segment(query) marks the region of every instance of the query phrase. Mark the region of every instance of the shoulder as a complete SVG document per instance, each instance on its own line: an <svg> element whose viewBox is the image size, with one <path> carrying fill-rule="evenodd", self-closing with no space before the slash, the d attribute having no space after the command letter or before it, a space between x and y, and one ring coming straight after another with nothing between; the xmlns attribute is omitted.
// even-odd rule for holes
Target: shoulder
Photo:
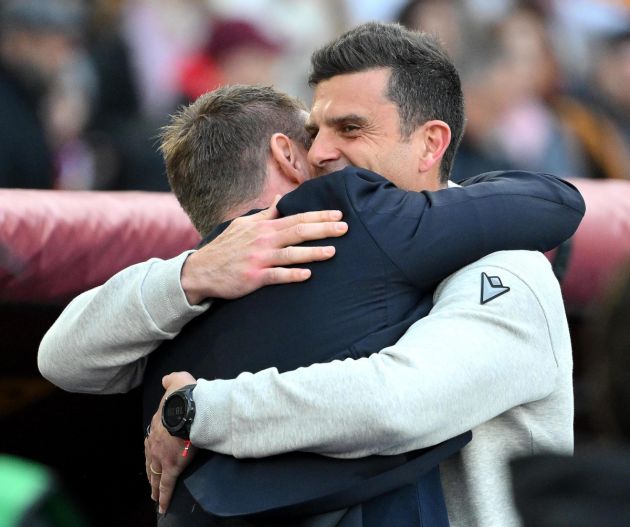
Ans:
<svg viewBox="0 0 630 527"><path fill-rule="evenodd" d="M438 288L437 294L441 288L448 286L450 282L455 281L459 282L471 280L475 277L479 277L480 273L493 271L513 277L531 289L535 292L559 290L559 284L553 273L550 263L544 255L537 251L513 250L509 251L499 251L486 256L464 267L444 280Z"/></svg>
<svg viewBox="0 0 630 527"><path fill-rule="evenodd" d="M501 251L493 253L470 264L443 280L435 291L434 300L437 305L449 300L467 304L468 308L481 311L484 315L491 314L521 317L527 313L539 312L552 327L562 325L566 320L563 301L559 284L554 275L550 264L544 255L536 251L522 251Z"/></svg>
<svg viewBox="0 0 630 527"><path fill-rule="evenodd" d="M568 341L568 330L564 306L559 284L546 257L537 251L499 251L491 254L461 269L444 280L437 288L434 297L435 307L443 305L449 309L466 309L471 316L490 317L505 320L517 320L526 325L544 324L538 330L546 327L554 349Z"/></svg>

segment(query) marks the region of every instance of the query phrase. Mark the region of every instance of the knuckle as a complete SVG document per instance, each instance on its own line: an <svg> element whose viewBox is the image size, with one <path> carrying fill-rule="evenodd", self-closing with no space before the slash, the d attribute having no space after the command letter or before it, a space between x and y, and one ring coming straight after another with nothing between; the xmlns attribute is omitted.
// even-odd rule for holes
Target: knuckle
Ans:
<svg viewBox="0 0 630 527"><path fill-rule="evenodd" d="M257 282L259 278L259 274L257 270L255 269L250 269L243 272L243 281L246 283L255 283Z"/></svg>
<svg viewBox="0 0 630 527"><path fill-rule="evenodd" d="M246 267L243 271L244 277L246 280L250 280L255 277L256 273L259 269L263 267L263 258L261 252L253 252L246 256Z"/></svg>
<svg viewBox="0 0 630 527"><path fill-rule="evenodd" d="M293 254L294 252L292 247L286 247L279 250L279 254L278 255L279 259L283 262L291 262L292 260Z"/></svg>
<svg viewBox="0 0 630 527"><path fill-rule="evenodd" d="M295 231L297 235L301 238L303 238L306 233L306 228L305 224L301 223L300 223L295 226Z"/></svg>
<svg viewBox="0 0 630 527"><path fill-rule="evenodd" d="M269 285L277 283L279 278L279 270L276 268L272 268L268 270L268 271L265 275L265 281L266 285Z"/></svg>

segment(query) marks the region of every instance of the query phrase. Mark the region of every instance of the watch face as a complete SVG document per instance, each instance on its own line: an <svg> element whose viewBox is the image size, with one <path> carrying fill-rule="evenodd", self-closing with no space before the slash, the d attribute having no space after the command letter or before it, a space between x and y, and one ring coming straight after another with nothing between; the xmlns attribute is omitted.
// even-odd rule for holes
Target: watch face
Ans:
<svg viewBox="0 0 630 527"><path fill-rule="evenodd" d="M177 427L181 423L185 416L186 412L186 401L181 397L177 395L173 395L165 403L163 414L163 418L166 425L171 428Z"/></svg>

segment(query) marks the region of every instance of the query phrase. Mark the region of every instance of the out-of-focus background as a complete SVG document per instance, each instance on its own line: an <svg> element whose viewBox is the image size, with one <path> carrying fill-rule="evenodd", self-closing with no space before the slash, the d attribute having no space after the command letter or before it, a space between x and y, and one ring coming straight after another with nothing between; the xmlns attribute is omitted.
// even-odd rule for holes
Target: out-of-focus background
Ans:
<svg viewBox="0 0 630 527"><path fill-rule="evenodd" d="M515 167L585 178L630 178L630 9L622 0L425 0L419 1L289 0L1 0L0 35L0 187L119 190L169 190L155 142L157 131L177 107L224 83L268 83L311 102L306 82L310 52L347 28L366 20L397 20L410 27L438 34L460 69L466 92L468 119L467 132L455 165L455 180L490 169Z"/></svg>
<svg viewBox="0 0 630 527"><path fill-rule="evenodd" d="M0 0L0 217L4 231L0 255L0 451L49 466L58 479L39 478L39 488L47 497L70 496L88 526L152 525L154 517L144 470L138 395L92 396L65 394L37 376L35 359L39 341L71 296L109 276L90 272L110 260L109 275L128 264L153 256L167 257L178 236L182 248L193 246L196 239L182 214L164 194L61 193L57 191L169 191L156 136L176 108L225 83L271 84L311 103L311 92L306 83L310 52L350 27L368 20L394 21L438 35L462 74L468 119L466 133L455 162L453 177L456 181L485 171L515 168L549 172L581 182L589 207L589 218L572 244L551 257L562 280L575 349L576 435L578 450L593 443L626 442L630 439L627 417L630 340L628 321L630 271L623 266L630 257L630 113L630 0ZM0 457L0 514L4 488L31 469ZM145 223L134 232L134 204L152 207L140 220L164 221L154 239ZM73 242L92 236L99 251L78 254ZM10 223L18 215L42 222L20 232L21 222ZM44 241L40 248L22 238L35 229ZM51 193L2 193L2 189L45 189ZM82 223L81 215L103 210L102 218ZM59 237L50 224L62 227ZM60 261L68 266L51 270Z"/></svg>

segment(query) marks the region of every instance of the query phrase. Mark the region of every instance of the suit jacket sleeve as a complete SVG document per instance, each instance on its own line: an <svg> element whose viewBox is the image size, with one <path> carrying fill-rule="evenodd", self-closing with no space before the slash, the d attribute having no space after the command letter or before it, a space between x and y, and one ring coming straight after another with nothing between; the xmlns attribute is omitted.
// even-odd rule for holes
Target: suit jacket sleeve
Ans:
<svg viewBox="0 0 630 527"><path fill-rule="evenodd" d="M546 251L553 249L573 234L582 219L585 209L583 198L573 185L551 175L514 171L489 173L466 180L463 188L452 188L431 192L408 192L399 189L380 177L366 171L355 169L354 177L345 178L349 199L358 216L384 252L402 272L410 282L422 289L431 288L444 278L464 266L494 251L516 249Z"/></svg>

